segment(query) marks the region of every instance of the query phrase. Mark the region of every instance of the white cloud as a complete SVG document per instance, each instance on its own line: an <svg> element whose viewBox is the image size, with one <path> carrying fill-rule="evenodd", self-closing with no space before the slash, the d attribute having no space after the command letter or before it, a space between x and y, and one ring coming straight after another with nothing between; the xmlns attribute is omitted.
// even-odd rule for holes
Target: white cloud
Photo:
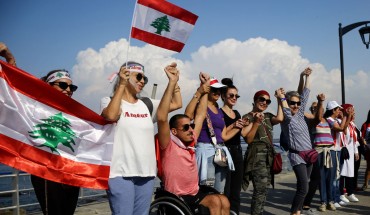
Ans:
<svg viewBox="0 0 370 215"><path fill-rule="evenodd" d="M322 92L326 94L327 100L334 100L341 101L340 78L340 73L339 69L327 71L324 66L318 62L311 62L301 56L300 47L290 45L285 41L275 39L269 40L262 38L252 38L245 41L238 41L234 39L226 39L208 47L202 46L196 52L191 54L191 61L183 61L174 57L174 52L163 49L150 45L146 45L142 47L130 47L129 54L129 60L135 60L142 63L146 69L146 75L150 78L143 94L147 97L151 95L153 83L158 83L156 98L160 98L167 84L167 78L162 68L171 62L177 62L181 75L179 84L183 94L184 108L199 85L198 76L200 71L208 72L212 76L216 76L219 80L225 77L234 77L234 84L238 87L241 97L236 108L243 114L251 110L252 99L255 92L261 89L266 89L273 98L274 90L282 86L287 90L296 90L300 73L305 67L309 66L313 69L310 102L315 100L317 94ZM73 68L73 78L79 89L74 98L95 111L99 111L99 102L102 97L110 95L112 86L107 80L111 73L117 71L127 58L127 49L128 43L125 38L118 41L112 41L99 50L88 49L80 52L77 57L77 63ZM357 107L358 125L364 121L370 104L367 94L369 90L369 71L359 71L354 74L346 77L346 100ZM276 101L272 98L273 102L270 108L271 112L276 113Z"/></svg>

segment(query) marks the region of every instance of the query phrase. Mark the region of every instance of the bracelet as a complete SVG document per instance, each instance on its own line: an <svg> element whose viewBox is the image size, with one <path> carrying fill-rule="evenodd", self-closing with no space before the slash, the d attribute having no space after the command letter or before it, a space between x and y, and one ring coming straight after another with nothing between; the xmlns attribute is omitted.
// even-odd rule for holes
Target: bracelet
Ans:
<svg viewBox="0 0 370 215"><path fill-rule="evenodd" d="M281 102L288 100L284 97L285 98L280 98Z"/></svg>

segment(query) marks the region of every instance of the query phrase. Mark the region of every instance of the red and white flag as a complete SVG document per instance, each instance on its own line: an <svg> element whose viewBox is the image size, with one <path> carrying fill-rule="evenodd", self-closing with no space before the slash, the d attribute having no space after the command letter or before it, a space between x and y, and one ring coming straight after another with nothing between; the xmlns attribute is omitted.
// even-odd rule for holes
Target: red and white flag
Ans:
<svg viewBox="0 0 370 215"><path fill-rule="evenodd" d="M0 162L15 168L46 179L75 186L98 189L107 189L113 142L114 125L109 123L96 113L69 97L59 92L43 81L0 60Z"/></svg>
<svg viewBox="0 0 370 215"><path fill-rule="evenodd" d="M133 24L132 28L131 37L135 38L160 47L178 52L180 53L194 27L198 16L190 12L167 1L151 0L138 0L137 2L133 20Z"/></svg>

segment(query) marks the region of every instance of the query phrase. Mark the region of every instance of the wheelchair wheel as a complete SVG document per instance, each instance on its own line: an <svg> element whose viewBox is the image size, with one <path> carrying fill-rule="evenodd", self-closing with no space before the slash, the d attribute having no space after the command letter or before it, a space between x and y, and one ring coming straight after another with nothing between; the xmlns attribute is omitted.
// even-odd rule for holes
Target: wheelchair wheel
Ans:
<svg viewBox="0 0 370 215"><path fill-rule="evenodd" d="M193 215L193 214L186 204L180 200L172 197L165 196L155 199L151 204L149 214L152 215Z"/></svg>

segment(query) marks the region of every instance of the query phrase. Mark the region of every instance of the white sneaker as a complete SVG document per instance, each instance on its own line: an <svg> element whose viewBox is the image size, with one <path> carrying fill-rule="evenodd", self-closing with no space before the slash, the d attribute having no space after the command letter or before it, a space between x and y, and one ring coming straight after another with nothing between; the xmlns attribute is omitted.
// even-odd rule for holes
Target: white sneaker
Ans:
<svg viewBox="0 0 370 215"><path fill-rule="evenodd" d="M357 197L356 199L356 196L354 194L350 194L352 195L348 196L348 200L352 202L358 202L359 201Z"/></svg>
<svg viewBox="0 0 370 215"><path fill-rule="evenodd" d="M345 206L349 204L343 201L340 201L339 204L341 206Z"/></svg>
<svg viewBox="0 0 370 215"><path fill-rule="evenodd" d="M341 195L340 198L340 200L346 203L349 203L350 202L346 197L345 195Z"/></svg>
<svg viewBox="0 0 370 215"><path fill-rule="evenodd" d="M336 202L335 204L334 202L334 206L337 208L341 208L341 205L340 204Z"/></svg>

